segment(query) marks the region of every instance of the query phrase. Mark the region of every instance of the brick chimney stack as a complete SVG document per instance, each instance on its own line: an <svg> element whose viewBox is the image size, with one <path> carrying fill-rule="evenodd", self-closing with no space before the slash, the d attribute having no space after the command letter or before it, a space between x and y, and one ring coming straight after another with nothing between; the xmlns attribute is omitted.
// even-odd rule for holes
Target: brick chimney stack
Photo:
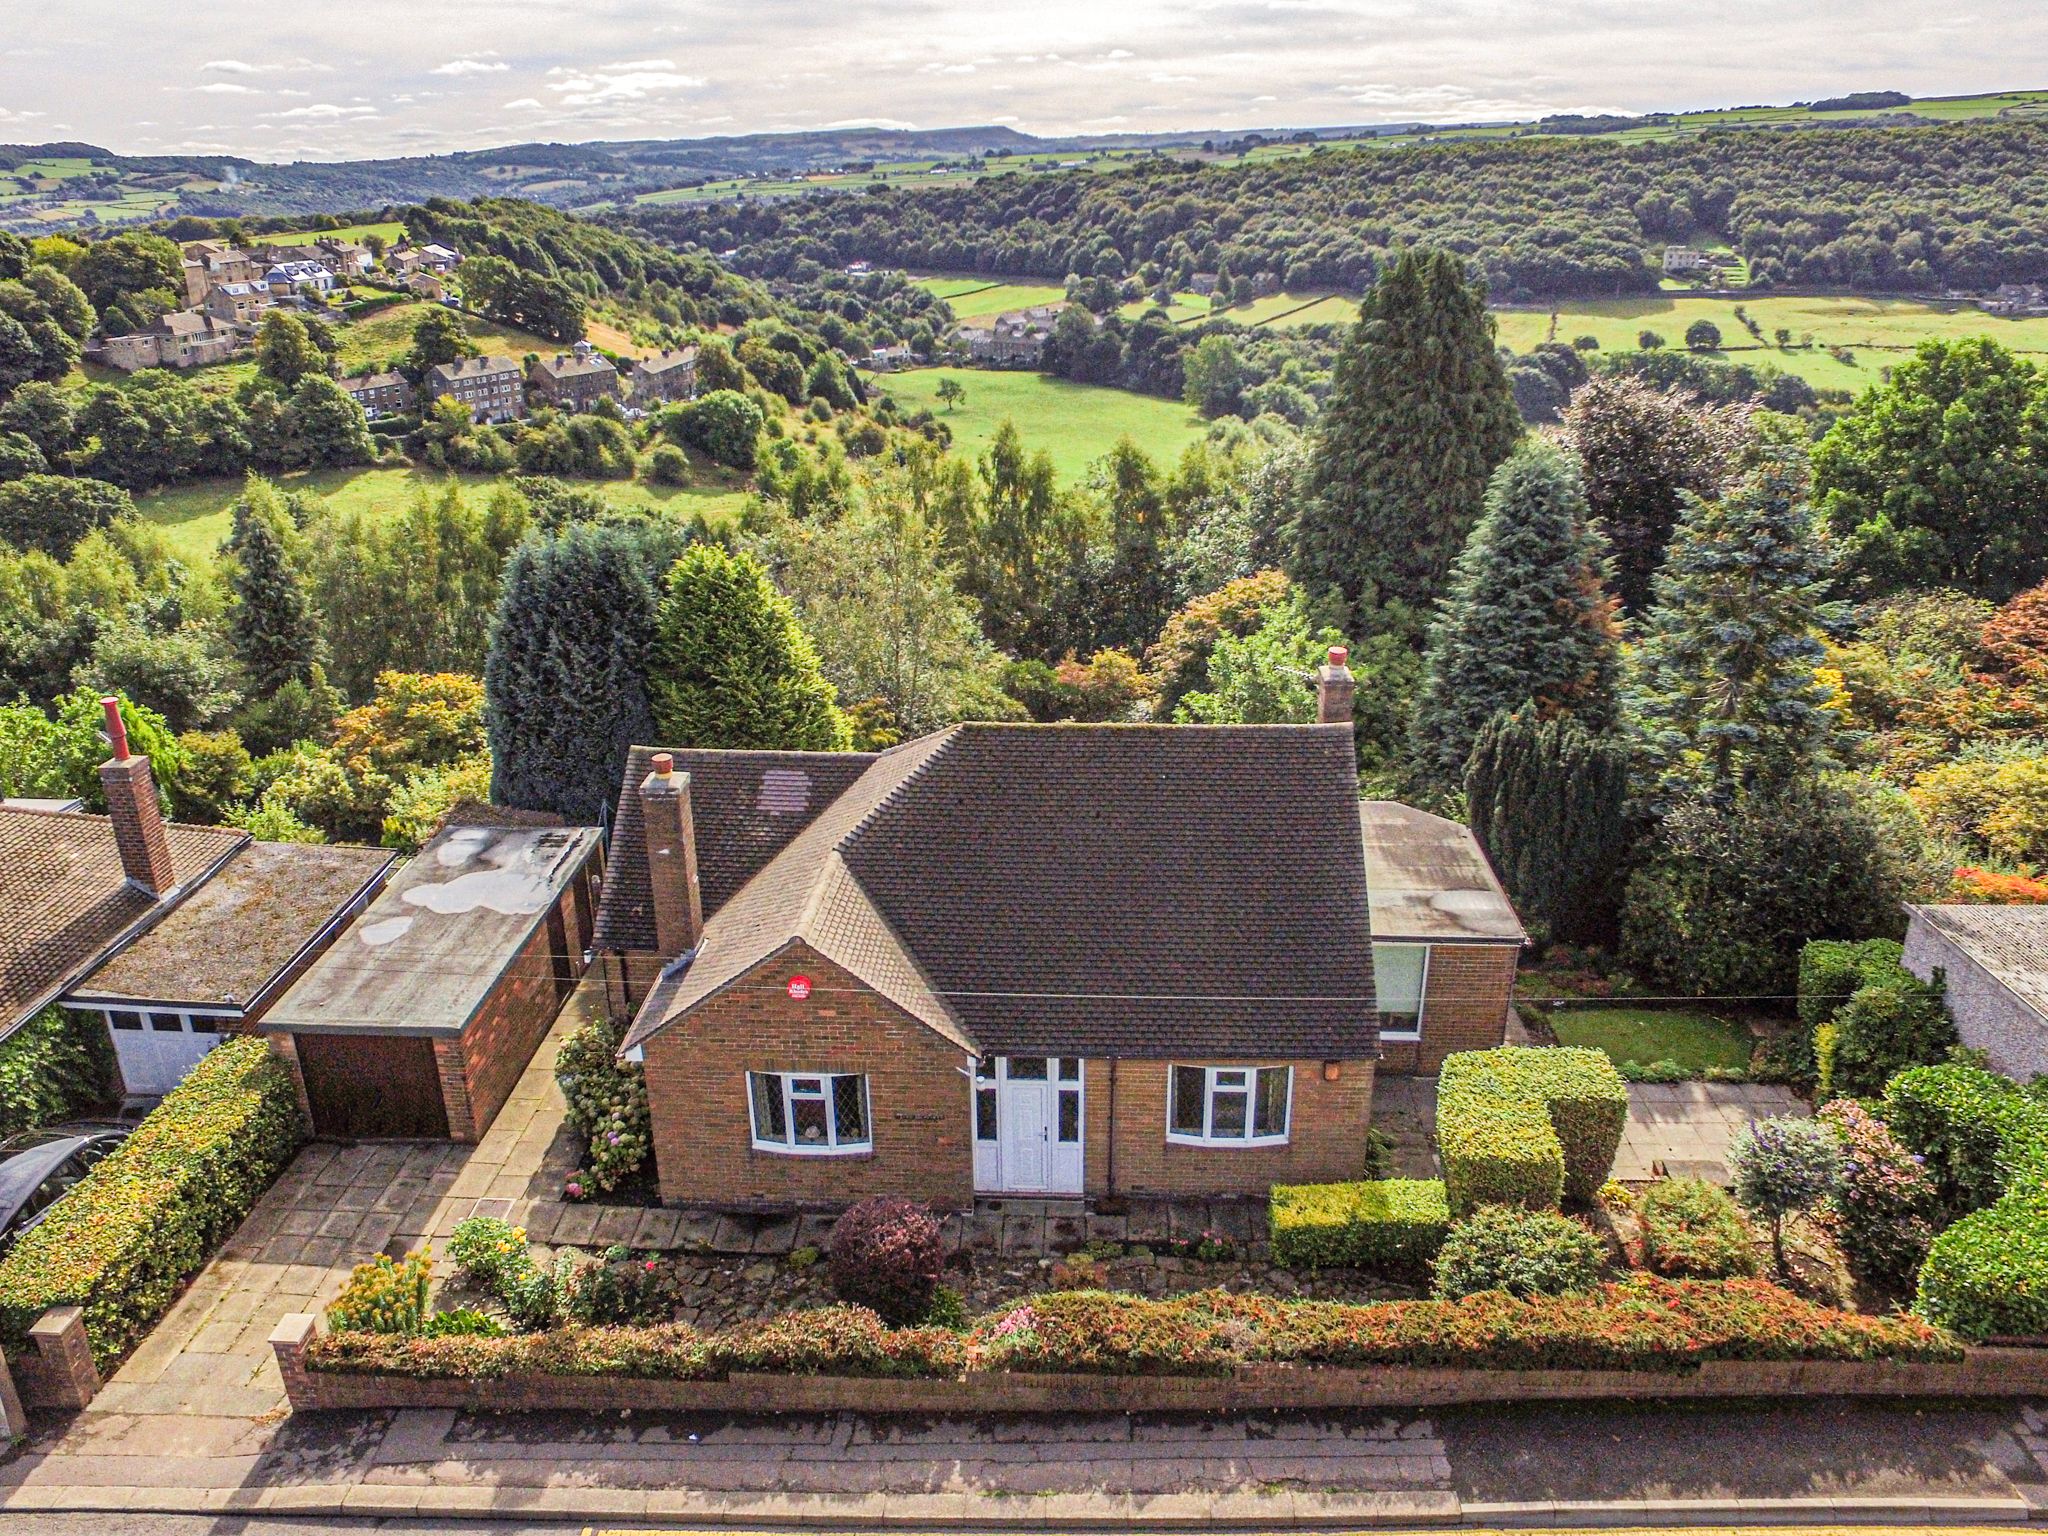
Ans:
<svg viewBox="0 0 2048 1536"><path fill-rule="evenodd" d="M666 962L697 946L704 927L696 850L689 774L675 772L672 753L660 752L652 757L652 770L639 789L659 955Z"/></svg>
<svg viewBox="0 0 2048 1536"><path fill-rule="evenodd" d="M105 712L112 756L99 770L115 840L124 871L130 881L160 897L176 885L175 869L148 757L131 754L117 698L105 697L101 702Z"/></svg>
<svg viewBox="0 0 2048 1536"><path fill-rule="evenodd" d="M1348 647L1334 646L1329 649L1327 664L1316 673L1317 719L1320 724L1351 724L1354 718L1355 679L1348 667Z"/></svg>

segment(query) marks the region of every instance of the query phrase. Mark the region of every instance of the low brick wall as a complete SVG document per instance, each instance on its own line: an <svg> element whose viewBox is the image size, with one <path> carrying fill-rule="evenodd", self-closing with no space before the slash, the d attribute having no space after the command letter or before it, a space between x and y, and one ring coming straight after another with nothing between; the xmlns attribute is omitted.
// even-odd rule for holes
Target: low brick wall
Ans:
<svg viewBox="0 0 2048 1536"><path fill-rule="evenodd" d="M28 1330L30 1351L8 1362L22 1405L27 1408L83 1409L91 1403L102 1385L84 1325L82 1308L64 1305L45 1312Z"/></svg>
<svg viewBox="0 0 2048 1536"><path fill-rule="evenodd" d="M304 1355L319 1326L311 1314L283 1317L271 1340L294 1412L418 1407L500 1411L546 1410L795 1413L850 1411L878 1414L1188 1412L1415 1407L1486 1402L1801 1397L1994 1397L2048 1395L2048 1349L1976 1347L1958 1364L1709 1361L1690 1372L1525 1371L1253 1365L1219 1378L973 1373L957 1379L907 1380L735 1373L724 1381L695 1382L609 1377L519 1375L468 1381L308 1370Z"/></svg>

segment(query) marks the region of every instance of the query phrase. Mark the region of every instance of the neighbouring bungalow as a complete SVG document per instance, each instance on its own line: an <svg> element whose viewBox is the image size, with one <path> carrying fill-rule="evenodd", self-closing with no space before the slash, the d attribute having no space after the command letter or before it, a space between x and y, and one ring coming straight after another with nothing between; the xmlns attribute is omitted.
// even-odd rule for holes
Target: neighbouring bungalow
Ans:
<svg viewBox="0 0 2048 1536"><path fill-rule="evenodd" d="M105 1016L125 1094L141 1099L166 1093L224 1034L252 1029L287 985L336 937L384 881L396 855L382 849L258 842L241 830L165 822L147 757L130 754L117 712L108 715L114 755L99 771L110 812L102 816L9 803L0 809L0 1037L53 1003Z"/></svg>
<svg viewBox="0 0 2048 1536"><path fill-rule="evenodd" d="M1943 977L1946 1003L1964 1045L1985 1052L1992 1069L2023 1083L2048 1072L2048 907L2025 905L1910 905L1902 958L1906 968L1925 982Z"/></svg>
<svg viewBox="0 0 2048 1536"><path fill-rule="evenodd" d="M883 1192L962 1209L978 1194L1108 1197L1157 1194L1262 1195L1272 1183L1349 1179L1361 1173L1387 1015L1377 993L1366 826L1396 822L1361 814L1350 723L1352 680L1340 649L1317 675L1319 724L1227 727L960 725L877 754L633 749L625 772L596 938L616 1006L636 1009L625 1049L644 1064L660 1192L665 1202L754 1209L829 1208ZM1444 909L1464 914L1459 933L1417 920L1394 934L1409 944L1477 942L1510 967L1520 933L1493 883L1455 858ZM1443 1003L1445 1044L1501 1043L1507 1008L1503 984L1486 1034ZM1406 1068L1436 1051L1435 1003L1404 1006ZM1421 826L1378 839L1407 848L1406 876L1429 866L1415 844L1442 838Z"/></svg>
<svg viewBox="0 0 2048 1536"><path fill-rule="evenodd" d="M535 824L519 813L463 807L389 883L360 919L276 1001L259 1025L295 1072L309 1121L317 1134L351 1137L423 1137L475 1142L492 1123L585 968L600 860L597 830Z"/></svg>

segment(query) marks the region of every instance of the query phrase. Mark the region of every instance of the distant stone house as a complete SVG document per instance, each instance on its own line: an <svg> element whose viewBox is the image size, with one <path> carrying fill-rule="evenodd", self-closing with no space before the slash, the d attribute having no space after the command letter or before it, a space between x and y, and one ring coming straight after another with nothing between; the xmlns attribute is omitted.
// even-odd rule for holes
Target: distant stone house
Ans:
<svg viewBox="0 0 2048 1536"><path fill-rule="evenodd" d="M308 290L324 295L333 291L339 285L334 273L320 262L307 259L293 259L272 264L264 273L264 280L275 297L288 298Z"/></svg>
<svg viewBox="0 0 2048 1536"><path fill-rule="evenodd" d="M337 239L321 240L308 248L308 256L324 265L341 283L346 284L370 271L375 261L368 247L355 242Z"/></svg>
<svg viewBox="0 0 2048 1536"><path fill-rule="evenodd" d="M628 403L642 409L650 409L661 404L694 398L697 391L698 347L691 346L679 349L667 349L635 360L627 376L626 388Z"/></svg>
<svg viewBox="0 0 2048 1536"><path fill-rule="evenodd" d="M1713 254L1686 246L1673 244L1666 247L1663 256L1663 270L1667 276L1684 277L1707 275L1718 270L1720 263Z"/></svg>
<svg viewBox="0 0 2048 1536"><path fill-rule="evenodd" d="M1044 346L1064 306L1043 305L1001 314L991 326L984 328L963 328L959 333L971 360L998 366L1032 366L1041 360Z"/></svg>
<svg viewBox="0 0 2048 1536"><path fill-rule="evenodd" d="M2007 316L2028 315L2048 313L2048 286L2036 283L2010 283L2000 285L1991 295L1981 301L1980 307L1988 314Z"/></svg>
<svg viewBox="0 0 2048 1536"><path fill-rule="evenodd" d="M393 370L340 379L340 387L364 409L366 415L373 419L410 411L416 394L410 381L403 375Z"/></svg>
<svg viewBox="0 0 2048 1536"><path fill-rule="evenodd" d="M1944 978L1946 1003L1965 1045L1986 1052L1992 1069L2022 1082L2048 1072L2048 907L1988 905L1909 905L1903 960L1907 970L1928 982L1939 972Z"/></svg>
<svg viewBox="0 0 2048 1536"><path fill-rule="evenodd" d="M202 307L208 315L219 321L249 329L255 329L274 302L270 289L264 284L238 281L216 285L207 293Z"/></svg>
<svg viewBox="0 0 2048 1536"><path fill-rule="evenodd" d="M423 257L417 249L407 246L398 246L387 249L382 262L388 271L399 276L408 276L421 270L424 264Z"/></svg>
<svg viewBox="0 0 2048 1536"><path fill-rule="evenodd" d="M429 270L440 275L445 275L456 270L463 258L455 249L440 243L429 243L419 248L421 262Z"/></svg>
<svg viewBox="0 0 2048 1536"><path fill-rule="evenodd" d="M1189 282L1190 291L1197 296L1206 297L1215 293L1219 284L1219 274L1212 272L1198 272L1191 275Z"/></svg>
<svg viewBox="0 0 2048 1536"><path fill-rule="evenodd" d="M525 372L518 359L503 355L487 355L434 366L428 373L427 387L430 397L450 396L467 407L474 422L502 423L525 417Z"/></svg>
<svg viewBox="0 0 2048 1536"><path fill-rule="evenodd" d="M865 361L867 367L874 372L891 372L908 367L918 360L908 342L898 342L871 349Z"/></svg>
<svg viewBox="0 0 2048 1536"><path fill-rule="evenodd" d="M617 399L622 388L616 366L586 341L577 341L570 352L534 358L527 367L526 379L539 399L564 411L588 411L601 399Z"/></svg>
<svg viewBox="0 0 2048 1536"><path fill-rule="evenodd" d="M420 270L411 273L404 278L404 287L417 297L433 302L442 302L448 297L448 289L442 279L431 272Z"/></svg>
<svg viewBox="0 0 2048 1536"><path fill-rule="evenodd" d="M198 308L167 313L143 331L105 338L96 360L121 371L130 372L149 367L192 368L227 361L244 342L244 334L230 321L222 320Z"/></svg>
<svg viewBox="0 0 2048 1536"><path fill-rule="evenodd" d="M180 246L187 304L193 306L201 304L210 289L224 283L250 283L262 281L262 269L249 251L218 241L192 241Z"/></svg>

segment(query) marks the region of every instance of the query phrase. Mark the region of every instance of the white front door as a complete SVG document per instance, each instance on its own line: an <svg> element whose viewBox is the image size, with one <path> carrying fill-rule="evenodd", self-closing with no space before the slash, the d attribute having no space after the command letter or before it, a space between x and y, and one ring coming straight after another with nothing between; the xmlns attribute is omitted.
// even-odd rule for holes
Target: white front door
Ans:
<svg viewBox="0 0 2048 1536"><path fill-rule="evenodd" d="M133 1097L155 1097L168 1093L200 1059L220 1042L218 1019L174 1012L109 1010L107 1016L125 1093Z"/></svg>
<svg viewBox="0 0 2048 1536"><path fill-rule="evenodd" d="M1082 1064L1079 1058L1011 1057L983 1059L977 1069L975 1088L975 1171L977 1188L993 1192L1059 1194L1079 1194L1082 1190L1083 1165Z"/></svg>

